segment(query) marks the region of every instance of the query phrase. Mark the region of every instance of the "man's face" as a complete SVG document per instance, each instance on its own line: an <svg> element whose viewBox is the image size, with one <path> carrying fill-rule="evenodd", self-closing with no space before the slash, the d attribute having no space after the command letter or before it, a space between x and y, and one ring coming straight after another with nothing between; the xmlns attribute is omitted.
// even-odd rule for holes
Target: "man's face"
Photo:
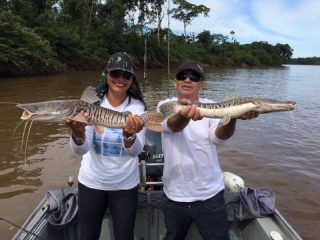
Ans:
<svg viewBox="0 0 320 240"><path fill-rule="evenodd" d="M174 81L174 85L178 92L178 98L185 98L194 101L198 100L198 96L199 92L203 87L204 86L204 82L202 79L201 75L196 72L193 70L185 70L176 74L176 78Z"/></svg>

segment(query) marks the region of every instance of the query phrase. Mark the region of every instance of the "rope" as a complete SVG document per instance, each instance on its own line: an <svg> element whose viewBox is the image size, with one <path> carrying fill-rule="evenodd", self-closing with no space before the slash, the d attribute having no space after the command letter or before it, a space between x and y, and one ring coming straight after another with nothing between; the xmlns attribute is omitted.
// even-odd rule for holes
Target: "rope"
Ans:
<svg viewBox="0 0 320 240"><path fill-rule="evenodd" d="M163 206L164 196L162 191L146 191L142 192L139 192L139 195L138 208L144 208L148 206L152 206L158 208L162 208Z"/></svg>

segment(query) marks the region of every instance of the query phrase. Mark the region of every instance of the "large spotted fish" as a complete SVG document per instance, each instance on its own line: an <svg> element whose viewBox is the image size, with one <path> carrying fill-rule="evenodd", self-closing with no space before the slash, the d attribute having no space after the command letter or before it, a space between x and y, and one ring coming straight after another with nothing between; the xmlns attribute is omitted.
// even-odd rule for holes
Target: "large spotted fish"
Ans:
<svg viewBox="0 0 320 240"><path fill-rule="evenodd" d="M280 101L271 99L250 97L244 97L232 96L221 102L213 103L197 103L197 107L200 111L203 116L209 118L221 118L219 125L225 125L229 123L230 119L237 118L249 111L255 111L259 113L266 113L286 111L290 111L294 109L295 102L291 101ZM165 119L180 111L184 105L183 105L176 101L172 101L161 104L159 107L160 111Z"/></svg>
<svg viewBox="0 0 320 240"><path fill-rule="evenodd" d="M125 128L126 117L132 113L130 112L119 112L93 104L95 102L99 100L93 87L89 86L84 91L80 100L76 99L70 100L56 100L32 103L18 104L16 106L24 110L24 111L20 119L28 121L49 122L64 122L66 118L81 122L87 123L89 125L94 125L112 128ZM146 112L140 116L144 123L146 128L153 131L158 132L162 131L161 123L163 119L161 113L151 112ZM89 121L88 121L86 116L90 116Z"/></svg>

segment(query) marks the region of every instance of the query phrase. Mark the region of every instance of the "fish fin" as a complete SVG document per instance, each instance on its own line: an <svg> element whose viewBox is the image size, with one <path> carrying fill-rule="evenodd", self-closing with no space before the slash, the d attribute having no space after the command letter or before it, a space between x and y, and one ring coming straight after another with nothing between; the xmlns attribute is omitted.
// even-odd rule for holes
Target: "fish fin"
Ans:
<svg viewBox="0 0 320 240"><path fill-rule="evenodd" d="M165 113L167 114L163 114L163 119L165 119L163 120L168 119L177 114L177 112L172 111L170 112Z"/></svg>
<svg viewBox="0 0 320 240"><path fill-rule="evenodd" d="M218 124L219 128L220 126L224 126L228 124L229 123L231 118L229 117L231 116L227 116L223 117L219 122Z"/></svg>
<svg viewBox="0 0 320 240"><path fill-rule="evenodd" d="M223 99L223 101L228 101L233 100L241 97L233 93L229 93L231 94L227 94Z"/></svg>
<svg viewBox="0 0 320 240"><path fill-rule="evenodd" d="M85 123L88 124L88 122L83 113L81 112L73 116L69 117L69 119L79 122Z"/></svg>
<svg viewBox="0 0 320 240"><path fill-rule="evenodd" d="M173 116L179 112L180 112L181 108L180 104L176 101L168 101L170 102L166 102L160 105L159 108L160 113L162 113L164 119L167 119Z"/></svg>
<svg viewBox="0 0 320 240"><path fill-rule="evenodd" d="M94 125L95 131L100 135L102 135L104 132L104 128L102 126Z"/></svg>
<svg viewBox="0 0 320 240"><path fill-rule="evenodd" d="M94 87L92 86L88 86L83 92L80 99L81 100L88 103L92 104L97 102L100 101L99 96L98 98L97 93Z"/></svg>
<svg viewBox="0 0 320 240"><path fill-rule="evenodd" d="M162 120L163 122L163 117L162 113L158 112L147 112L143 114L142 113L141 117L143 120L145 125L144 126L148 129L155 132L161 132L163 131Z"/></svg>
<svg viewBox="0 0 320 240"><path fill-rule="evenodd" d="M123 113L125 116L132 115L132 112L130 111L126 111L128 110L124 111Z"/></svg>

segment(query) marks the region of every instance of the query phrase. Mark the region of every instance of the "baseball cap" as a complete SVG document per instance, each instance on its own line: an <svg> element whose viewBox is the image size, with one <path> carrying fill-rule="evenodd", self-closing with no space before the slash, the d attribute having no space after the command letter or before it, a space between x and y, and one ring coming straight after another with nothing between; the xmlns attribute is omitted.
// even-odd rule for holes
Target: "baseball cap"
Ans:
<svg viewBox="0 0 320 240"><path fill-rule="evenodd" d="M196 61L195 61L190 60L186 61L180 64L177 69L177 73L187 70L192 70L198 73L201 77L203 80L203 69L200 64L200 63Z"/></svg>
<svg viewBox="0 0 320 240"><path fill-rule="evenodd" d="M107 71L109 72L115 70L121 70L129 72L135 75L135 69L134 64L130 56L125 52L118 52L114 54L110 57L110 58L107 65Z"/></svg>

